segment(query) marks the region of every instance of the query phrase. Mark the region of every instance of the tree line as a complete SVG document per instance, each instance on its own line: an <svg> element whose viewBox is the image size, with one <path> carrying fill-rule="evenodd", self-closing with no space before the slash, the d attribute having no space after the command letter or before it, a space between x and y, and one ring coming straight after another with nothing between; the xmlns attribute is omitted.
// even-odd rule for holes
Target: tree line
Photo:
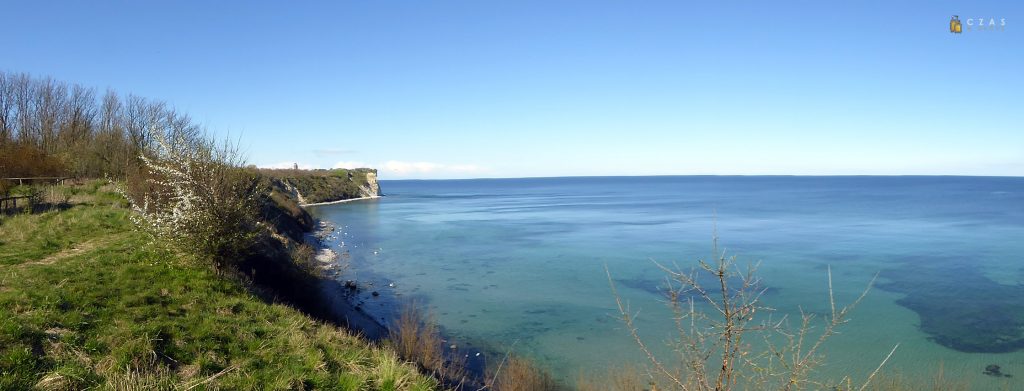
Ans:
<svg viewBox="0 0 1024 391"><path fill-rule="evenodd" d="M64 176L75 177L107 177L124 178L140 167L140 157L155 146L154 134L163 134L175 139L195 140L202 137L202 129L187 115L179 112L163 101L148 99L132 94L122 95L109 88L101 94L94 88L58 81L49 77L39 78L26 73L0 72L0 177Z"/></svg>
<svg viewBox="0 0 1024 391"><path fill-rule="evenodd" d="M54 176L81 178L108 178L134 211L131 218L139 227L168 243L179 244L181 250L225 267L249 257L262 242L260 235L269 236L261 212L266 209L270 183L256 170L243 167L243 159L233 144L214 140L186 114L177 111L163 101L147 99L132 94L122 95L108 89L101 96L93 88L57 81L51 78L36 78L24 73L0 73L0 178ZM13 190L12 181L0 180L0 195ZM33 193L33 186L19 186L18 191Z"/></svg>

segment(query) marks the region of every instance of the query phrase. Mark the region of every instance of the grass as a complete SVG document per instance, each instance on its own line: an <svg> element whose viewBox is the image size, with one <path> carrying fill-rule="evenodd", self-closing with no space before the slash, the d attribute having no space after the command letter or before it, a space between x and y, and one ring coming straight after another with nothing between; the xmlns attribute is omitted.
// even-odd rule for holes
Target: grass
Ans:
<svg viewBox="0 0 1024 391"><path fill-rule="evenodd" d="M61 213L53 211L37 215L20 214L12 216L0 216L0 265L9 265L40 258L68 249L91 240L100 238L115 232L123 232L131 229L131 224L127 219L126 210L114 206L122 204L113 195L101 191L91 183L81 188L77 188L73 197L80 205L92 207L72 208ZM82 193L83 189L87 191L91 188L91 193Z"/></svg>
<svg viewBox="0 0 1024 391"><path fill-rule="evenodd" d="M389 338L391 345L400 356L414 360L424 368L430 370L439 370L443 368L445 359L442 346L443 342L436 324L424 314L415 303L410 303L404 308L397 321L395 326L391 328Z"/></svg>
<svg viewBox="0 0 1024 391"><path fill-rule="evenodd" d="M437 388L435 380L418 372L415 366L400 360L394 352L369 343L341 329L315 321L289 306L267 303L254 296L244 284L152 244L149 237L132 229L127 213L111 195L97 187L75 195L81 203L67 210L5 217L0 225L0 389L218 389L255 389L424 390Z"/></svg>
<svg viewBox="0 0 1024 391"><path fill-rule="evenodd" d="M441 336L440 329L432 316L424 312L416 302L410 302L404 306L399 317L389 331L388 344L399 356L417 364L422 371L432 374L435 378L440 379L451 388L464 390L480 388L483 384L478 384L471 374L467 372L465 358L453 351L446 353L444 349L445 340Z"/></svg>
<svg viewBox="0 0 1024 391"><path fill-rule="evenodd" d="M549 372L543 368L539 367L531 361L514 355L509 355L494 372L489 380L491 387L500 391L552 391L562 389L553 379Z"/></svg>

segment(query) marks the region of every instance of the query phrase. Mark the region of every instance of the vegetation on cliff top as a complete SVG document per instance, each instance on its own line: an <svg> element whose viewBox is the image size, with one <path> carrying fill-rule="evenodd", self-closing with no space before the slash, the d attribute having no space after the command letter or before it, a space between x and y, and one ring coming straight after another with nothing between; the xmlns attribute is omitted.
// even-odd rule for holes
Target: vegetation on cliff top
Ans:
<svg viewBox="0 0 1024 391"><path fill-rule="evenodd" d="M44 188L49 198L15 210L15 216L0 216L0 389L154 389L226 388L231 389L431 389L437 382L403 361L393 352L278 303L279 298L291 303L313 304L319 296L319 278L301 242L313 220L273 178L245 167L230 144L212 141L199 126L163 103L130 96L123 98L109 90L99 102L92 89L24 75L0 73L0 177L46 176L114 179L116 187L101 179L72 189L57 201L56 187ZM0 193L19 192L41 193L39 185L0 180ZM319 315L319 307L303 308Z"/></svg>
<svg viewBox="0 0 1024 391"><path fill-rule="evenodd" d="M306 170L276 169L260 169L261 172L281 184L284 189L294 189L297 195L301 195L301 203L308 204L333 201L378 195L378 188L376 184L376 170L368 168L360 168L356 169Z"/></svg>
<svg viewBox="0 0 1024 391"><path fill-rule="evenodd" d="M253 294L253 287L238 279L226 278L207 263L154 244L145 233L133 230L123 201L108 187L94 182L74 195L70 209L5 217L0 224L0 368L0 389L75 389L96 388L119 389L289 389L433 389L437 383L397 357L393 351L377 347L343 330L314 320L288 306L266 302Z"/></svg>

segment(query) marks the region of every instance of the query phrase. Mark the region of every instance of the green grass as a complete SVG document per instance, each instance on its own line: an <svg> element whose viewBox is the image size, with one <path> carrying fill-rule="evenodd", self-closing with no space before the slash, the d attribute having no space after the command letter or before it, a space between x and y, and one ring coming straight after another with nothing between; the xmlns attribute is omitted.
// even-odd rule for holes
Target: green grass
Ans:
<svg viewBox="0 0 1024 391"><path fill-rule="evenodd" d="M126 211L111 203L81 204L64 211L6 217L0 225L0 389L151 389L196 388L249 389L434 390L436 383L396 357L394 352L377 347L343 330L318 322L287 306L267 303L252 295L243 284L151 244L147 236L133 230ZM94 188L98 201L116 199Z"/></svg>
<svg viewBox="0 0 1024 391"><path fill-rule="evenodd" d="M31 260L36 260L66 250L83 243L103 238L114 233L127 231L131 225L127 218L126 210L100 207L76 207L63 212L52 211L37 215L20 214L8 217L0 217L0 265L12 265Z"/></svg>

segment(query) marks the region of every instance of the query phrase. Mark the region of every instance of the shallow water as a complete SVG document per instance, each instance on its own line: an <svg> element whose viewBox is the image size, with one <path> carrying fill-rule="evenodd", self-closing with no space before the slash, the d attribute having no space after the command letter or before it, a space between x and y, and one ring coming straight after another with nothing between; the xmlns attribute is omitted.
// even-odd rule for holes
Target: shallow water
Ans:
<svg viewBox="0 0 1024 391"><path fill-rule="evenodd" d="M901 345L886 368L913 376L933 374L941 365L945 373L967 380L974 389L1024 388L1024 308L1024 178L960 177L608 177L437 181L382 181L385 198L309 208L316 217L337 223L342 233L335 243L349 267L341 278L374 283L364 294L362 307L378 318L392 319L396 302L415 300L429 306L452 339L496 353L510 348L550 366L560 378L570 380L582 371L599 370L624 362L643 362L643 357L619 322L605 270L606 265L622 297L640 314L639 325L649 344L659 349L675 330L660 291L665 276L651 261L688 267L712 255L712 238L717 229L721 248L744 264L760 262L759 273L768 289L763 301L783 314L828 312L826 268L831 267L837 301L853 301L876 273L879 281L839 334L827 342L828 358L821 375L833 378L848 374L863 380L897 343ZM982 374L989 364L998 364L1007 378Z"/></svg>

